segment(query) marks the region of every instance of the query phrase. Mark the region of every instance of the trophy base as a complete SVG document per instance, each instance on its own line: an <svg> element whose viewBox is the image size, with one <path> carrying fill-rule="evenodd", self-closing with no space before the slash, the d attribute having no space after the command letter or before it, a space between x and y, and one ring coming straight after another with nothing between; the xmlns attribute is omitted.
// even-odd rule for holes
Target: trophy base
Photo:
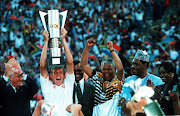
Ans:
<svg viewBox="0 0 180 116"><path fill-rule="evenodd" d="M49 69L53 67L64 67L65 64L64 57L62 56L58 57L49 57L48 60L48 67Z"/></svg>
<svg viewBox="0 0 180 116"><path fill-rule="evenodd" d="M153 102L145 106L144 107L144 111L147 116L165 116L165 115L160 106L159 103L158 103L155 101L153 101Z"/></svg>

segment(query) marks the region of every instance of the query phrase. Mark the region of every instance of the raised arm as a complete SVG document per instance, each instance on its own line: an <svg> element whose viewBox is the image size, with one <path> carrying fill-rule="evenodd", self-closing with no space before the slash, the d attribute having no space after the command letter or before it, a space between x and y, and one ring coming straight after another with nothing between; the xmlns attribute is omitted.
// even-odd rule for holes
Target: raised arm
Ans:
<svg viewBox="0 0 180 116"><path fill-rule="evenodd" d="M24 73L23 72L20 65L17 61L15 61L14 68L12 70L13 73L15 73L19 74L20 78L22 75L22 78L25 82L28 88L28 93L29 99L32 99L35 94L37 93L39 88L38 89L38 85L37 85L35 80L29 77Z"/></svg>
<svg viewBox="0 0 180 116"><path fill-rule="evenodd" d="M46 65L47 56L48 44L49 39L49 35L48 31L44 30L42 34L43 34L44 40L43 50L42 51L40 61L40 72L43 77L46 78L48 77L48 73Z"/></svg>
<svg viewBox="0 0 180 116"><path fill-rule="evenodd" d="M10 73L12 71L12 67L13 68L16 61L15 62L15 58L11 58L6 64L5 62L5 72L3 76L2 77L1 79L0 77L0 88L4 88L6 85L9 79Z"/></svg>
<svg viewBox="0 0 180 116"><path fill-rule="evenodd" d="M95 42L96 41L92 38L91 38L87 40L87 43L85 48L82 54L81 61L80 66L81 64L81 67L88 76L91 77L92 76L92 72L93 70L88 64L88 57L90 49L94 44Z"/></svg>
<svg viewBox="0 0 180 116"><path fill-rule="evenodd" d="M108 41L106 44L108 49L109 49L113 58L117 71L117 76L120 81L123 79L123 67L122 63L120 59L116 53L113 48L113 42L112 41Z"/></svg>
<svg viewBox="0 0 180 116"><path fill-rule="evenodd" d="M68 74L72 74L73 72L73 58L68 46L66 42L66 39L65 39L67 35L67 32L65 28L64 28L62 29L61 30L61 36L62 42L64 46L65 53L66 59L66 71Z"/></svg>
<svg viewBox="0 0 180 116"><path fill-rule="evenodd" d="M11 73L13 66L14 68L15 62L16 64L15 58L11 58L6 64L5 62L5 72L4 76L9 77L10 71Z"/></svg>

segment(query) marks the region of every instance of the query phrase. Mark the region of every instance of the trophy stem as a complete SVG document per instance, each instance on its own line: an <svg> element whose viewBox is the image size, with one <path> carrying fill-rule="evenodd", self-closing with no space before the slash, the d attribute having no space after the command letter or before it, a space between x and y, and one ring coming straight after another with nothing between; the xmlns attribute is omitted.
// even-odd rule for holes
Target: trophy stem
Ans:
<svg viewBox="0 0 180 116"><path fill-rule="evenodd" d="M50 48L59 48L60 47L59 44L59 38L52 38Z"/></svg>

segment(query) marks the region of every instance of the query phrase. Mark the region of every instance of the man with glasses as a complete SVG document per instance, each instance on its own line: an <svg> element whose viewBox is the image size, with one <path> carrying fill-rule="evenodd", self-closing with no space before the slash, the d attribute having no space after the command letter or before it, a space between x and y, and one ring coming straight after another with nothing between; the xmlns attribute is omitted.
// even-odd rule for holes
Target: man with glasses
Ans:
<svg viewBox="0 0 180 116"><path fill-rule="evenodd" d="M103 60L101 63L101 67L102 73L98 72L97 72L91 68L88 64L88 55L91 47L94 45L95 41L93 38L90 38L87 42L86 46L83 52L81 60L81 66L85 73L90 77L89 80L94 85L95 89L94 105L95 105L93 109L93 116L117 116L121 114L121 111L118 106L118 102L120 99L120 95L122 87L123 81L123 66L121 61L116 53L113 48L113 43L112 41L108 41L106 44L108 49L109 49L112 56L112 58L108 58ZM116 70L117 68L117 72Z"/></svg>
<svg viewBox="0 0 180 116"><path fill-rule="evenodd" d="M30 108L30 101L33 97L38 91L38 87L35 81L33 80L25 74L23 72L20 65L19 64L15 59L16 58L11 58L5 65L5 73L1 79L0 80L0 84L2 107L0 114L2 116L32 116Z"/></svg>
<svg viewBox="0 0 180 116"><path fill-rule="evenodd" d="M76 60L74 60L74 67L75 81L74 85L73 98L73 103L77 104L81 104L82 106L82 111L85 116L92 116L93 107L94 103L94 96L95 90L94 86L93 86L87 82L85 80L83 77L84 72L83 71L80 66L80 61Z"/></svg>

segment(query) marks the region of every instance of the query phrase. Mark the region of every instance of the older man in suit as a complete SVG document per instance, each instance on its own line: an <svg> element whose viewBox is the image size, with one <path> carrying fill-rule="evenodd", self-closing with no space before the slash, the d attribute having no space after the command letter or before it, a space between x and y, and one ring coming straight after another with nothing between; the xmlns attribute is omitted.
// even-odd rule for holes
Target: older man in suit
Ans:
<svg viewBox="0 0 180 116"><path fill-rule="evenodd" d="M30 101L37 92L38 91L38 87L36 83L29 77L25 74L23 72L18 62L13 58L11 58L5 65L5 75L4 73L3 78L0 79L0 83L1 101L2 102L1 105L2 107L0 115L3 116L31 116L30 103Z"/></svg>
<svg viewBox="0 0 180 116"><path fill-rule="evenodd" d="M92 116L92 114L94 103L94 98L95 90L94 86L93 86L87 82L85 80L83 77L84 72L83 71L80 67L80 61L76 60L74 60L74 67L75 81L74 85L73 98L73 102L77 104L81 104L82 106L82 111L85 116Z"/></svg>

